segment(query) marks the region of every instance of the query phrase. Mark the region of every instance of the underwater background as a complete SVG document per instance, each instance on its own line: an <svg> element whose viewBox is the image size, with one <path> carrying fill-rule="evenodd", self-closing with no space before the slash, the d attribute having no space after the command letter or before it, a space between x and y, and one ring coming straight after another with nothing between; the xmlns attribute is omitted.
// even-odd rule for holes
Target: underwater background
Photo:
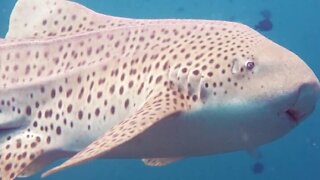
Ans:
<svg viewBox="0 0 320 180"><path fill-rule="evenodd" d="M258 160L250 156L248 152L238 152L219 155L186 159L164 167L148 167L138 160L98 160L87 163L50 176L46 180L69 179L85 180L94 179L123 180L129 179L152 180L239 180L320 180L320 110L319 105L313 114L297 128L285 136L269 144L262 146L257 151L262 155ZM219 0L74 0L100 13L133 18L177 18L210 19L228 20L241 22L259 30L262 34L298 54L313 70L319 79L320 75L320 0ZM0 38L4 38L8 28L9 17L16 0L0 0ZM40 173L26 180L40 179ZM63 162L59 161L54 164Z"/></svg>

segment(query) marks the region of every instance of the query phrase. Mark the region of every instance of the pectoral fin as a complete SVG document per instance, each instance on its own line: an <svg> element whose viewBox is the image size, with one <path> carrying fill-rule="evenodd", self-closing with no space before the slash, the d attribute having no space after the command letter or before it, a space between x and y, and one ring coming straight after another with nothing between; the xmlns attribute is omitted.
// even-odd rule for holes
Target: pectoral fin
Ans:
<svg viewBox="0 0 320 180"><path fill-rule="evenodd" d="M186 100L178 92L167 89L162 91L159 93L154 93L151 95L149 97L142 107L134 114L115 126L101 137L88 146L83 150L71 158L61 165L54 168L43 174L43 176L47 176L51 174L69 167L77 165L99 157L118 146L126 142L135 137L163 119L167 119L166 117L185 111L186 104Z"/></svg>

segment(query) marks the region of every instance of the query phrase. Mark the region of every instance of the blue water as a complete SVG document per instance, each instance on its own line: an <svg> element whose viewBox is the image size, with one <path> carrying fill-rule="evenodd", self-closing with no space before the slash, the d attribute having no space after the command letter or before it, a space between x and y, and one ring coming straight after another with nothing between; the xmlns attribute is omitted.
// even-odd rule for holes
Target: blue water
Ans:
<svg viewBox="0 0 320 180"><path fill-rule="evenodd" d="M318 107L314 113L304 122L300 126L284 137L272 143L258 148L262 155L259 161L263 166L262 172L258 175L252 171L252 166L256 161L245 152L238 152L220 155L183 160L168 166L159 168L153 168L145 166L138 160L97 160L48 177L47 180L60 179L76 179L80 180L97 179L120 180L130 179L149 180L181 180L239 180L320 180L320 108ZM218 19L238 21L254 27L264 17L259 13L263 10L268 10L271 14L272 30L261 32L266 36L295 52L314 70L318 77L320 77L320 0L213 0L108 0L106 4L105 0L77 0L77 1L99 12L106 14L136 18L193 18ZM14 0L0 0L0 37L4 37L8 27L9 16L14 4ZM39 179L39 174L27 179Z"/></svg>

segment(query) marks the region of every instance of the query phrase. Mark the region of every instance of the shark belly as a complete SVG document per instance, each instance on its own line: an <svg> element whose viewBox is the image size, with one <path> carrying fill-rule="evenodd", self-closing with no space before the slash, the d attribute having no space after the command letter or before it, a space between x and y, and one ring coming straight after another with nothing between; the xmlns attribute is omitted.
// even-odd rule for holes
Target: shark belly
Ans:
<svg viewBox="0 0 320 180"><path fill-rule="evenodd" d="M272 110L265 108L264 105L257 105L254 109L250 109L250 111L246 111L242 109L230 111L230 107L212 107L195 110L188 112L174 114L165 118L144 132L134 138L103 155L106 158L163 158L200 156L218 154L242 150L251 150L256 148L261 145L268 143L290 131L290 127L295 126L288 121L277 122L277 115L271 112ZM269 125L265 127L265 121L269 121ZM264 113L264 116L259 115Z"/></svg>

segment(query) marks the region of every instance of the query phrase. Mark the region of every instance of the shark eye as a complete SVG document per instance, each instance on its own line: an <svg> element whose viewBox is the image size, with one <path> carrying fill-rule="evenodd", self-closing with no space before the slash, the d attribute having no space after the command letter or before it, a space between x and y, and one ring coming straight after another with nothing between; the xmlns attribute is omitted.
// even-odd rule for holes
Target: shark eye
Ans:
<svg viewBox="0 0 320 180"><path fill-rule="evenodd" d="M248 61L247 60L246 65L247 70L251 70L255 67L255 63L252 61Z"/></svg>

